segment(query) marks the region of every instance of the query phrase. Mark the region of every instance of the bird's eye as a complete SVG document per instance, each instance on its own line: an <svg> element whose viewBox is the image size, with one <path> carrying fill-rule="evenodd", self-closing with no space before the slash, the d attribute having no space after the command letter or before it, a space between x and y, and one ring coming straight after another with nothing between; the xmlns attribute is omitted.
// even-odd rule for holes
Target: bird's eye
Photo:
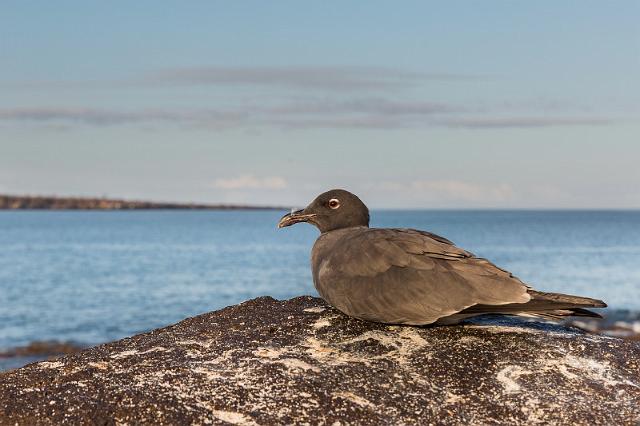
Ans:
<svg viewBox="0 0 640 426"><path fill-rule="evenodd" d="M328 206L332 209L336 209L340 207L340 203L339 200L334 198L329 201Z"/></svg>

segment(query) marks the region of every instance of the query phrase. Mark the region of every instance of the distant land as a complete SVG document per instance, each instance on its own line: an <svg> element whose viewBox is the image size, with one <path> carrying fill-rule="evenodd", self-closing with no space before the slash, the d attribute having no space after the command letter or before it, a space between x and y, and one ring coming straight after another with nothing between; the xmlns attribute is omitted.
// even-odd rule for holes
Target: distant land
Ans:
<svg viewBox="0 0 640 426"><path fill-rule="evenodd" d="M69 197L41 196L24 196L0 195L0 210L14 210L25 209L48 210L136 210L169 209L214 210L281 210L286 208L273 206L261 206L234 204L206 204L184 203L157 202L130 200L99 198Z"/></svg>

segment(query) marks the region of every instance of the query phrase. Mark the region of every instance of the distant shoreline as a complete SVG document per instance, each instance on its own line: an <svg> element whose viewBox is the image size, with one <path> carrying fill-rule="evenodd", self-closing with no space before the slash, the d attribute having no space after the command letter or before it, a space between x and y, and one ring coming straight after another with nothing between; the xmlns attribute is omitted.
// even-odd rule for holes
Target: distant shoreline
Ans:
<svg viewBox="0 0 640 426"><path fill-rule="evenodd" d="M199 210L287 210L283 207L271 206L262 206L235 204L212 204L190 203L158 202L101 198L71 197L41 196L24 196L0 195L0 210L158 210L162 209Z"/></svg>

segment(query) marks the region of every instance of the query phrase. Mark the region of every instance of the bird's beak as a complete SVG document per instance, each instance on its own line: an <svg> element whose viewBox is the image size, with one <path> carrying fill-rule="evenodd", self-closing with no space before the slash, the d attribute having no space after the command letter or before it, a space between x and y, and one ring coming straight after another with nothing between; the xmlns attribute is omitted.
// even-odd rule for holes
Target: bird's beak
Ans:
<svg viewBox="0 0 640 426"><path fill-rule="evenodd" d="M294 211L290 213L283 216L280 220L278 224L278 228L286 227L301 222L307 222L317 215L313 213L304 213L304 209L300 210Z"/></svg>

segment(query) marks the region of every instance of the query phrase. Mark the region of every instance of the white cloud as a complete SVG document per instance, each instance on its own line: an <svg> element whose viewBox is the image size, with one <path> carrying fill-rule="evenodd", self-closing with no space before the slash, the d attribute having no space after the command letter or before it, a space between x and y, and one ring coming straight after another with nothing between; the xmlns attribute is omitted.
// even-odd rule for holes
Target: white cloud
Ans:
<svg viewBox="0 0 640 426"><path fill-rule="evenodd" d="M271 177L257 177L249 174L231 178L222 178L216 179L213 183L214 188L229 190L254 189L263 189L272 190L283 189L288 186L287 181L282 177L275 176Z"/></svg>

